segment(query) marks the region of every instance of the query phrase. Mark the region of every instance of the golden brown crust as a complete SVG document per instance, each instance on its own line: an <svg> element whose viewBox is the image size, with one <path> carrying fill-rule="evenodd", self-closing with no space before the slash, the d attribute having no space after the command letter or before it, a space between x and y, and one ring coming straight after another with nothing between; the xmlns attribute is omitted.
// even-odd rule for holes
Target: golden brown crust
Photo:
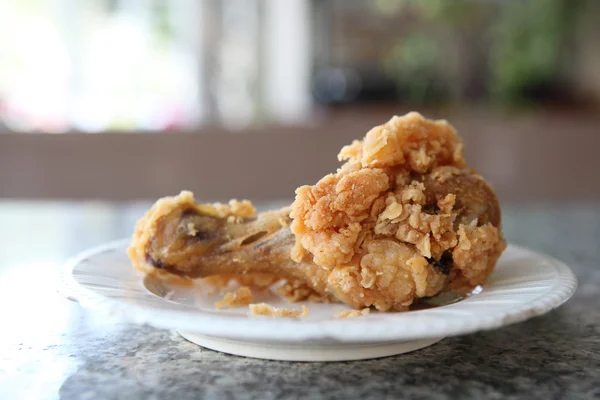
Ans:
<svg viewBox="0 0 600 400"><path fill-rule="evenodd" d="M389 177L382 169L363 169L354 171L344 171L335 175L329 175L322 179L314 187L304 186L296 191L296 199L290 215L294 220L291 226L292 232L296 235L297 245L291 257L298 262L305 254L304 250L311 252L315 263L325 267L333 267L350 261L354 253L354 246L362 228L360 223L368 216L368 212L374 200L389 187Z"/></svg>
<svg viewBox="0 0 600 400"><path fill-rule="evenodd" d="M416 112L411 112L403 116L395 116L386 123L370 130L362 141L354 141L352 145L343 148L338 156L339 160L347 160L351 163L359 163L364 168L403 166L418 173L424 173L438 166L445 165L453 165L460 168L467 167L462 154L463 144L453 127L444 120L435 121L426 119L420 114Z"/></svg>
<svg viewBox="0 0 600 400"><path fill-rule="evenodd" d="M462 142L453 128L444 121L428 121L416 112L394 118L387 123L371 130L364 139L342 149L339 157L348 161L335 173L327 176L313 186L303 186L297 190L291 214L293 220L291 228L297 239L291 256L296 262L312 255L313 262L329 270L328 288L338 298L356 308L374 306L380 310L404 310L418 298L433 296L450 287L465 289L482 283L492 271L497 259L506 246L500 230L500 209L494 193L483 179L474 171L467 169L462 153Z"/></svg>

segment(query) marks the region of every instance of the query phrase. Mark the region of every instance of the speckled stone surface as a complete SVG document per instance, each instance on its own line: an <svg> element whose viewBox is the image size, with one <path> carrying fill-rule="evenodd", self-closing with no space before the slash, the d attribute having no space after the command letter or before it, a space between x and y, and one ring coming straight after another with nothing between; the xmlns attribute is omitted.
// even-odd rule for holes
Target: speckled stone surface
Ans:
<svg viewBox="0 0 600 400"><path fill-rule="evenodd" d="M600 206L573 206L566 207L546 206L508 207L505 211L505 233L510 241L553 255L569 264L580 280L579 289L571 300L555 311L522 323L493 331L446 339L430 347L413 353L376 360L334 363L298 363L267 361L230 356L201 348L184 340L177 333L104 320L63 299L47 285L34 293L21 290L18 298L14 297L16 281L25 282L44 266L40 263L18 269L19 273L5 273L0 281L5 283L2 293L2 343L0 347L0 399L36 398L89 399L155 399L240 398L244 399L305 398L431 398L435 399L468 398L478 399L511 398L577 399L600 398ZM121 228L109 229L106 239L121 236ZM79 245L88 245L84 234L78 233ZM40 274L51 282L51 274ZM119 214L122 210L102 211ZM75 224L73 229L86 230Z"/></svg>

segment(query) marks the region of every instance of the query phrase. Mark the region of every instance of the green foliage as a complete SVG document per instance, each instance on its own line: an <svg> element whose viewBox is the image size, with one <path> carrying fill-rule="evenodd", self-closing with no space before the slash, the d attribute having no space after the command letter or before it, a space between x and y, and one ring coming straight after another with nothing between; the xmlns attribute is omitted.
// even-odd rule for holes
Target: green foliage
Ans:
<svg viewBox="0 0 600 400"><path fill-rule="evenodd" d="M487 81L485 85L490 99L495 102L508 105L518 105L526 102L531 94L537 92L551 92L557 85L561 71L566 60L564 50L572 35L579 7L584 0L520 0L497 2L470 0L385 0L380 0L388 9L411 15L411 31L397 38L384 62L386 68L394 78L403 97L412 102L424 103L439 100L440 92L451 85L440 71L445 68L444 63L447 57L451 57L452 46L447 46L454 40L468 40L469 45L476 44L479 48L474 50L487 57L487 71L484 66L477 71ZM479 35L476 39L471 35Z"/></svg>
<svg viewBox="0 0 600 400"><path fill-rule="evenodd" d="M439 61L440 50L437 44L430 36L422 34L414 34L404 38L392 49L391 54L387 61L386 66L388 70L395 79L398 85L399 90L405 91L404 95L409 101L419 104L423 103L431 99L431 82L434 75L436 66Z"/></svg>
<svg viewBox="0 0 600 400"><path fill-rule="evenodd" d="M505 103L520 103L526 99L525 93L538 88L555 86L561 65L561 52L570 28L572 8L577 1L551 0L507 2L501 9L500 15L492 29L492 45L490 49L490 88L492 99Z"/></svg>

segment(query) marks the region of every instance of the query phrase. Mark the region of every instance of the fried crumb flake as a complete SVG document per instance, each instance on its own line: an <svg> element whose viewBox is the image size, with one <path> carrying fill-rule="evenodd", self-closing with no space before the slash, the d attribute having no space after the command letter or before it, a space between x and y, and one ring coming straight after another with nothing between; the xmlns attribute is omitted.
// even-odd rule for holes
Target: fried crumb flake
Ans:
<svg viewBox="0 0 600 400"><path fill-rule="evenodd" d="M277 293L284 298L290 303L295 303L307 300L316 303L329 303L331 300L330 295L318 293L305 283L301 281L296 280L294 281L285 281L282 285L277 288Z"/></svg>
<svg viewBox="0 0 600 400"><path fill-rule="evenodd" d="M249 304L253 301L253 297L252 292L250 288L246 286L242 286L234 292L227 292L222 300L215 303L215 308L219 309L226 308L230 308L244 306Z"/></svg>
<svg viewBox="0 0 600 400"><path fill-rule="evenodd" d="M256 304L249 304L250 315L257 315L275 317L302 318L308 316L309 310L305 305L302 305L302 311L298 310L282 308L277 308L265 303L260 303Z"/></svg>
<svg viewBox="0 0 600 400"><path fill-rule="evenodd" d="M348 310L340 312L334 315L334 318L354 318L364 316L369 314L370 312L370 308L366 308L362 310Z"/></svg>

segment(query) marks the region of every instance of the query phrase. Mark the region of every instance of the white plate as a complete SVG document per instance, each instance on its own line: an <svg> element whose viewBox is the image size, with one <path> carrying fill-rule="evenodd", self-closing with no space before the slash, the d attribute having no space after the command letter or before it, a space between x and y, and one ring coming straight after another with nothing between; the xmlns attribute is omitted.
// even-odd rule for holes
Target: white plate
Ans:
<svg viewBox="0 0 600 400"><path fill-rule="evenodd" d="M64 295L95 312L102 312L137 323L146 323L157 327L177 330L187 339L208 348L243 356L272 359L304 361L334 361L382 357L419 349L449 336L496 328L543 314L567 301L576 290L577 280L569 267L554 259L511 244L500 259L494 273L483 287L461 301L440 307L401 313L372 313L358 318L336 319L333 315L349 308L342 304L321 304L305 303L310 311L308 317L300 319L272 318L247 315L247 307L224 310L214 309L214 303L222 296L202 294L196 287L172 286L144 276L133 269L125 251L128 241L119 241L89 250L68 263L62 279ZM300 308L300 304L289 304L272 294L264 294L256 301L265 301L277 307Z"/></svg>

